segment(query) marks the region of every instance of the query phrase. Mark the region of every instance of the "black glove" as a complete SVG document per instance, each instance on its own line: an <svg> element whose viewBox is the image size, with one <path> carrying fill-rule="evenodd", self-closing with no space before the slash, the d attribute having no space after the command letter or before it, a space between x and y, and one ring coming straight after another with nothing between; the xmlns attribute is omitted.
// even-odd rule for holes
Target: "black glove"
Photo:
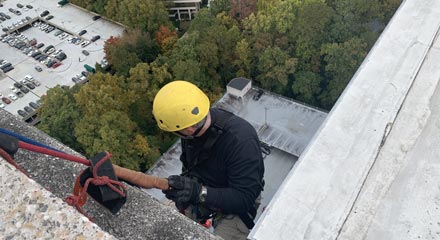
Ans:
<svg viewBox="0 0 440 240"><path fill-rule="evenodd" d="M171 189L162 191L167 198L175 202L176 205L183 206L190 204L196 204L200 201L199 197L201 190L202 185L195 180L188 177L181 176L173 175L168 178L168 183Z"/></svg>

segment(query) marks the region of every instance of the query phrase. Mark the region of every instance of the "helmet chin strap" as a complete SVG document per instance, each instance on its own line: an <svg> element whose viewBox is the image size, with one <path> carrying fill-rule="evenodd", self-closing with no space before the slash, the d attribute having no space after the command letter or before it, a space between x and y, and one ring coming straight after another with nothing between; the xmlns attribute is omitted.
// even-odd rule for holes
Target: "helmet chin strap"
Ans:
<svg viewBox="0 0 440 240"><path fill-rule="evenodd" d="M203 123L196 129L192 135L187 135L183 134L178 131L174 132L175 134L184 139L194 139L201 131L204 127L206 123L207 119L208 118L204 118Z"/></svg>

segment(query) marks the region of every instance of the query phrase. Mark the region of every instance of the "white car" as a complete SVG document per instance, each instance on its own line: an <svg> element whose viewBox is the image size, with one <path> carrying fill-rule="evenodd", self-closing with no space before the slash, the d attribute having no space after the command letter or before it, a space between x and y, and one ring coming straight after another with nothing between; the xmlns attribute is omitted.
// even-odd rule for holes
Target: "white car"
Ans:
<svg viewBox="0 0 440 240"><path fill-rule="evenodd" d="M5 108L5 105L2 103L0 103L0 108Z"/></svg>
<svg viewBox="0 0 440 240"><path fill-rule="evenodd" d="M14 101L18 99L16 95L14 94L9 94L8 97Z"/></svg>
<svg viewBox="0 0 440 240"><path fill-rule="evenodd" d="M33 76L29 75L27 75L23 78L28 81L32 81L34 79Z"/></svg>
<svg viewBox="0 0 440 240"><path fill-rule="evenodd" d="M18 90L16 87L12 86L9 88L13 91L12 92L16 93Z"/></svg>
<svg viewBox="0 0 440 240"><path fill-rule="evenodd" d="M34 79L33 81L32 79L32 84L33 82L36 86L40 86L42 84L40 82Z"/></svg>

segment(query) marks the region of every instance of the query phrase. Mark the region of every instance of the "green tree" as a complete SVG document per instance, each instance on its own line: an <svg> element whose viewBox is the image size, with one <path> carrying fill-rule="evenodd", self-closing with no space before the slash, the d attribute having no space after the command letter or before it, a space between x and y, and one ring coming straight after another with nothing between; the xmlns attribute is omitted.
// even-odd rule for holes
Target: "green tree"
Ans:
<svg viewBox="0 0 440 240"><path fill-rule="evenodd" d="M335 43L324 45L321 51L325 63L325 70L326 84L325 91L320 96L322 106L328 109L331 108L342 92L362 62L366 55L368 50L367 45L362 39L354 38L340 44Z"/></svg>
<svg viewBox="0 0 440 240"><path fill-rule="evenodd" d="M73 95L79 91L79 87L67 88L62 88L57 86L48 90L46 95L42 97L43 103L38 111L38 115L41 121L37 127L54 138L76 150L76 151L83 152L83 146L79 143L74 135L74 130L77 123L83 116L82 110L78 107Z"/></svg>
<svg viewBox="0 0 440 240"><path fill-rule="evenodd" d="M295 73L295 80L292 85L292 90L295 95L295 98L303 102L316 106L320 103L317 99L322 90L320 85L322 78L319 74L313 72L307 71L303 71Z"/></svg>
<svg viewBox="0 0 440 240"><path fill-rule="evenodd" d="M108 62L117 73L121 75L127 76L131 68L135 66L141 62L152 62L157 56L160 50L158 45L156 41L150 37L148 33L141 32L140 30L133 30L129 31L119 38L112 37L108 39L105 43L104 48Z"/></svg>

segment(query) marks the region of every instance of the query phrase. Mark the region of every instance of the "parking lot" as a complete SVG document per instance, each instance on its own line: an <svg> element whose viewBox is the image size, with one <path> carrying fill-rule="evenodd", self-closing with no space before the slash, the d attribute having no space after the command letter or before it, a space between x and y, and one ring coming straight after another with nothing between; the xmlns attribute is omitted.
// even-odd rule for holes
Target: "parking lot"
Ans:
<svg viewBox="0 0 440 240"><path fill-rule="evenodd" d="M18 116L18 111L27 108L24 115L32 113L29 108L30 101L37 103L40 97L45 94L47 90L57 85L64 85L71 86L76 84L71 78L84 79L87 72L84 66L86 64L93 67L97 64L105 63L103 49L104 41L111 36L121 35L124 30L122 26L100 18L94 17L95 15L70 4L61 7L57 6L57 1L41 0L7 0L1 2L0 12L10 17L0 17L0 25L2 29L2 40L0 40L0 59L5 61L0 66L9 66L5 73L0 69L0 94L12 101L8 105L0 99L1 107ZM17 82L29 91L25 93L21 88L13 87ZM37 83L30 81L25 81L25 76L31 76ZM99 38L93 42L93 38ZM16 96L16 100L10 95ZM80 37L79 33L83 33Z"/></svg>

